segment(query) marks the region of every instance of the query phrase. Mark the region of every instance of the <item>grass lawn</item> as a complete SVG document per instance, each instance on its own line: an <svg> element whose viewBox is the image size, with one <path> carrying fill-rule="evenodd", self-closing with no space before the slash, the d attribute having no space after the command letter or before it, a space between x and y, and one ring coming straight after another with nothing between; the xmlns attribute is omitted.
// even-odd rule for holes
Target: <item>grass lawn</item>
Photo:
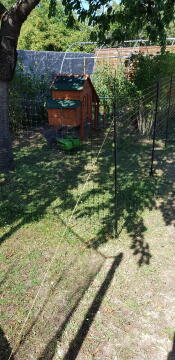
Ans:
<svg viewBox="0 0 175 360"><path fill-rule="evenodd" d="M133 288L137 286L135 280L127 285L127 291L131 290L130 296L123 301L122 281L127 282L124 276L129 269L123 254L129 259L130 272L136 273L139 268L138 281L156 278L156 262L151 263L156 242L150 249L148 238L160 229L160 235L156 235L158 243L166 226L171 226L174 218L172 211L173 195L173 180L162 173L162 164L167 164L165 173L170 174L171 160L163 150L162 143L158 141L156 151L156 167L157 175L153 178L149 177L151 152L151 142L133 138L123 140L117 152L117 211L115 219L114 194L115 196L112 133L108 137L95 165L94 162L104 138L99 141L97 136L84 144L80 150L67 154L56 149L48 149L40 135L27 136L14 144L16 170L5 178L0 178L0 229L1 243L0 256L1 262L0 283L1 299L0 297L1 338L7 352L0 353L0 360L7 360L12 348L17 350L14 360L45 359L64 359L63 352L71 341L71 332L76 336L77 326L86 312L86 307L94 297L94 281L99 282L99 292L94 306L97 311L101 307L101 298L108 302L106 313L112 314L113 306L105 296L114 275L115 270L120 264L125 264L118 286L119 302L126 304L126 308L137 314L141 307L134 295ZM98 358L98 352L91 357L99 334L103 329L97 325L92 337L91 345L79 357L83 359ZM26 324L24 321L39 290L38 295ZM102 352L100 359L114 359L114 354L104 357ZM44 284L39 288L48 267L49 269ZM128 354L120 356L119 360L129 359ZM169 199L171 205L166 207L165 196ZM105 271L109 272L109 281L105 280ZM114 233L114 222L117 222L117 232ZM58 344L63 335L63 347ZM69 224L68 222L74 208L76 208ZM81 193L82 195L77 207L75 207ZM171 326L167 333L173 335ZM117 323L122 326L120 315ZM50 261L54 255L54 260L49 268ZM87 296L87 304L83 303L85 296ZM111 263L114 262L112 270L110 273ZM94 320L93 316L89 312L89 317ZM157 218L157 206L160 214ZM115 263L114 256L118 256ZM105 286L100 289L104 281ZM92 313L96 311L90 307ZM66 329L70 323L70 330ZM165 264L160 262L160 267ZM76 321L73 316L78 316ZM158 220L152 221L152 217Z"/></svg>

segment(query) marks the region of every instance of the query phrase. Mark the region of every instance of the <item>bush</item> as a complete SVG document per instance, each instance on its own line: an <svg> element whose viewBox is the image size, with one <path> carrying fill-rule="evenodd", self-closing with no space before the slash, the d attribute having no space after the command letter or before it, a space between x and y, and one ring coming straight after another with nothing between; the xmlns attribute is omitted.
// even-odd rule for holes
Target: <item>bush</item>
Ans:
<svg viewBox="0 0 175 360"><path fill-rule="evenodd" d="M159 127L162 121L161 119L165 119L165 108L168 103L168 99L171 79L175 70L175 54L167 52L161 54L156 56L151 56L149 55L145 56L141 54L137 55L133 55L130 61L130 80L136 87L139 94L139 108L138 123L138 127L141 133L147 135L151 134L152 129L154 120L154 116L156 99L156 85L159 80L160 91L159 95L158 110L159 114L158 125Z"/></svg>
<svg viewBox="0 0 175 360"><path fill-rule="evenodd" d="M10 101L9 105L10 113L10 125L13 132L17 132L23 128L27 126L38 126L46 122L47 120L46 105L45 107L47 97L49 92L49 85L50 81L47 76L36 76L35 73L25 74L23 67L19 65L15 73L10 92Z"/></svg>
<svg viewBox="0 0 175 360"><path fill-rule="evenodd" d="M144 56L143 54L133 55L130 61L130 65L131 69L130 74L130 78L131 82L135 84L138 90L143 91L147 88L154 85L159 80L167 77L171 77L175 71L175 54L167 52L156 56L149 56L151 55Z"/></svg>
<svg viewBox="0 0 175 360"><path fill-rule="evenodd" d="M102 102L106 99L111 105L115 100L117 107L121 107L131 105L133 100L138 96L137 89L134 83L133 83L126 78L124 66L120 65L115 68L117 69L111 69L111 66L106 65L102 66L99 65L95 71L93 75L93 79L92 80L95 88L98 94L102 101Z"/></svg>

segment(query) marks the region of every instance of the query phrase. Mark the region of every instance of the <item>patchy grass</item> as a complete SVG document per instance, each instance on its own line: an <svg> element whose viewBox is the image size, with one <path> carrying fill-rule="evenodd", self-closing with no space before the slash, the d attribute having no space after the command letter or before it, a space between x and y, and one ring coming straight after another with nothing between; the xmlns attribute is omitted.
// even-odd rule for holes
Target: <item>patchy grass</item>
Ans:
<svg viewBox="0 0 175 360"><path fill-rule="evenodd" d="M69 358L70 350L73 355L76 348L78 360L91 359L104 359L137 360L141 359L148 360L156 359L167 360L171 359L169 355L173 347L174 324L175 320L174 313L174 298L175 294L174 283L174 273L175 269L173 252L175 235L173 225L166 226L160 209L153 210L143 216L146 225L150 222L150 218L154 220L154 226L152 223L153 235L149 230L145 231L144 239L149 245L152 256L149 266L143 263L140 268L132 255L130 238L126 232L121 233L118 241L112 240L100 247L100 251L109 256L122 253L123 257L106 292L100 307L94 316L94 319L88 331L87 336L82 339L81 337L84 332L82 326L84 319L88 318L91 305L98 294L98 290L110 271L113 260L109 258L104 264L101 270L96 277L91 287L82 300L79 307L72 318L60 342L58 342L54 360ZM81 340L81 344L75 341L79 337ZM159 229L160 222L162 230L161 235Z"/></svg>
<svg viewBox="0 0 175 360"><path fill-rule="evenodd" d="M74 348L78 349L78 359L147 359L137 356L142 347L133 346L135 337L145 347L149 344L152 319L155 319L168 307L165 305L165 295L169 288L162 283L163 271L166 264L165 280L168 279L171 263L170 250L173 242L172 225L173 219L173 179L160 176L162 165L160 165L159 157L162 159L162 147L160 143L156 154L157 159L156 170L159 176L153 178L148 177L150 170L151 142L127 138L120 146L117 160L117 213L114 212L114 186L112 132L96 163L93 165L103 139L100 141L94 136L92 141L86 142L80 151L65 154L56 149L48 149L38 134L15 145L16 172L0 179L0 236L1 236L0 260L1 260L0 286L1 298L1 341L6 345L7 351L2 360L6 360L12 348L17 351L13 359L54 360L63 359L67 351L67 360L69 355L72 360ZM157 332L155 320L154 330L159 338L169 340L172 327L172 318L169 313L169 318L160 315L163 322L162 328L159 324ZM70 224L66 225L82 191L81 201L76 207ZM40 288L46 269L48 272L43 286ZM117 233L114 238L114 222L117 222ZM24 321L32 306L32 310L26 324ZM55 256L53 263L49 266L52 257ZM37 293L38 295L33 307L33 302ZM166 170L169 175L168 160ZM172 241L168 241L170 235L172 235ZM165 234L169 225L168 235ZM157 356L148 359L156 359Z"/></svg>

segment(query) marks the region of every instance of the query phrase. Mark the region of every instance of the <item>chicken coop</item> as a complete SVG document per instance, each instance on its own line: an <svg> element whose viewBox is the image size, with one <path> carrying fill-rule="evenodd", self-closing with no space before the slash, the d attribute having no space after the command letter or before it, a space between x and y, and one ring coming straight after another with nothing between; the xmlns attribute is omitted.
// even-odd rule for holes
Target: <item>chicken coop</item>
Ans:
<svg viewBox="0 0 175 360"><path fill-rule="evenodd" d="M89 76L85 75L56 75L51 85L51 98L47 101L48 116L48 120L49 124L58 129L60 126L73 127L77 127L79 130L79 135L81 140L83 140L85 136L85 132L84 130L87 126L88 123L91 128L98 128L99 106L99 98L97 94Z"/></svg>

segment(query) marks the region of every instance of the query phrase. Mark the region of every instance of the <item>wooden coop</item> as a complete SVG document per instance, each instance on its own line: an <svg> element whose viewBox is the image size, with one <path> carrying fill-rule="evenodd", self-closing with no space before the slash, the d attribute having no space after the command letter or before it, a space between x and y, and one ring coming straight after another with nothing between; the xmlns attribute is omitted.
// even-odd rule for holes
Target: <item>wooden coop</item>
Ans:
<svg viewBox="0 0 175 360"><path fill-rule="evenodd" d="M51 85L51 99L48 100L47 104L48 114L48 118L49 124L57 128L61 126L74 126L79 128L80 139L84 139L85 135L84 130L87 124L90 124L90 127L96 128L98 127L99 107L99 98L88 75L57 75L54 79Z"/></svg>

